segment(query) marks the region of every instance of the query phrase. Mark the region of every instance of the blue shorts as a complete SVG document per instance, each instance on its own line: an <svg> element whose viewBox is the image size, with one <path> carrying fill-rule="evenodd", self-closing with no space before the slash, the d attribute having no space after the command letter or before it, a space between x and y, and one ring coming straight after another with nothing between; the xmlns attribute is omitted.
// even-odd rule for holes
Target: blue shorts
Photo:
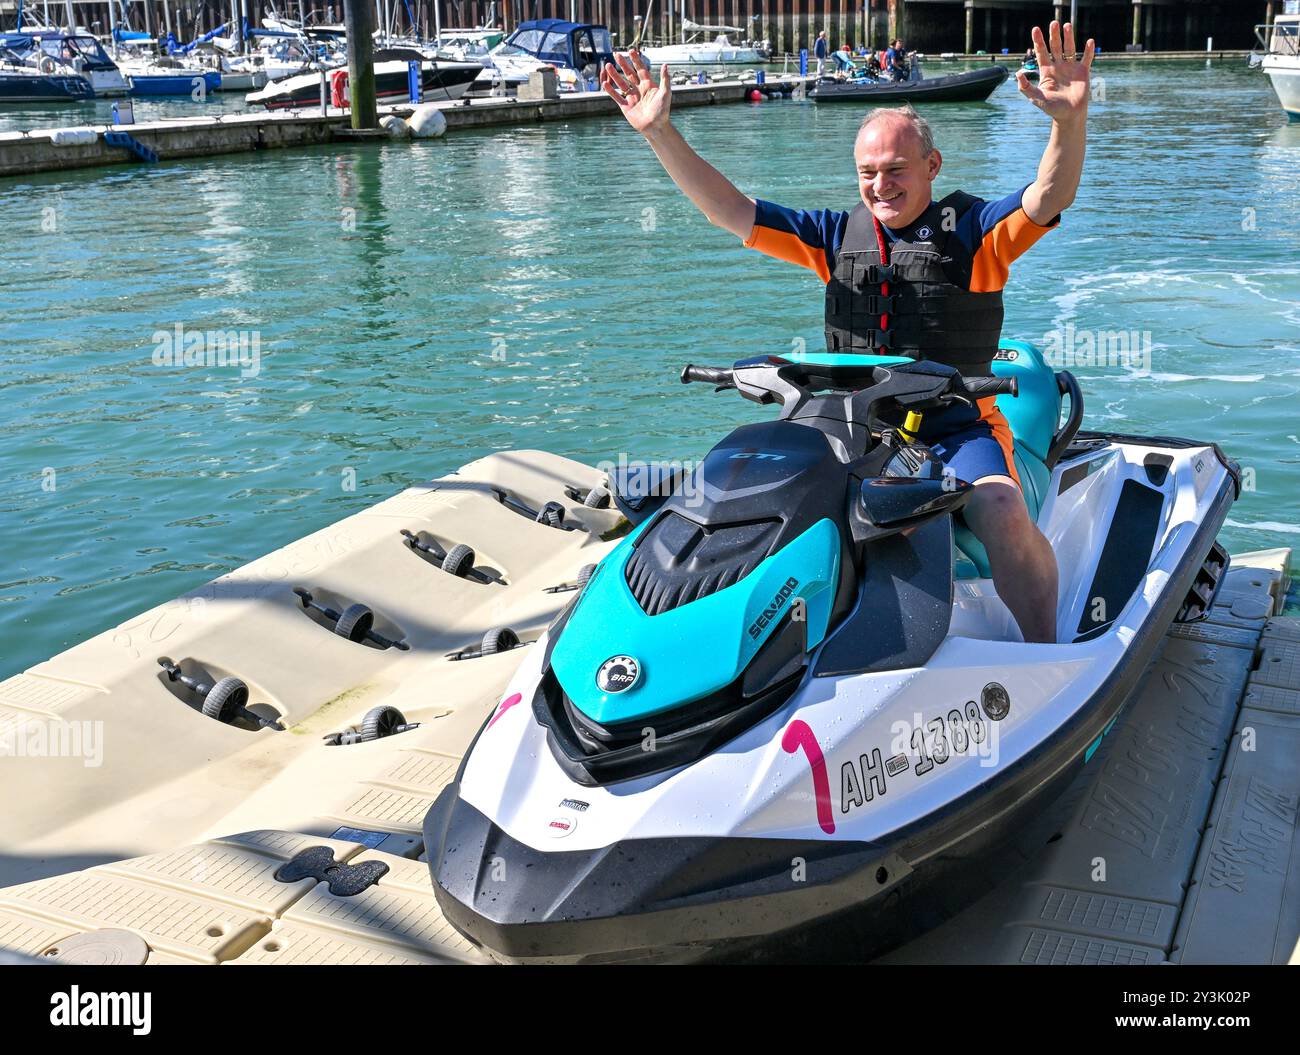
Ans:
<svg viewBox="0 0 1300 1055"><path fill-rule="evenodd" d="M980 420L947 434L928 435L923 423L920 438L960 480L971 483L990 476L1005 476L1020 484L1013 460L1010 428L998 413L994 420Z"/></svg>

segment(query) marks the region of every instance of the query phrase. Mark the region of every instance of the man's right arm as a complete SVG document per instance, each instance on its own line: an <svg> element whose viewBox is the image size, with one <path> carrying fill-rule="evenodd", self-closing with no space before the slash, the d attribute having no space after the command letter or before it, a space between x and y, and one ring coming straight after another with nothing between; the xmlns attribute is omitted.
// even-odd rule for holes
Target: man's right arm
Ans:
<svg viewBox="0 0 1300 1055"><path fill-rule="evenodd" d="M711 223L739 237L745 245L769 256L806 267L818 274L824 284L828 281L848 214L821 210L811 212L795 211L749 198L691 148L670 122L671 88L667 65L663 65L657 85L638 52L616 55L617 66L608 63L602 75L603 88L618 104L626 119L648 142L669 176Z"/></svg>
<svg viewBox="0 0 1300 1055"><path fill-rule="evenodd" d="M631 126L644 136L670 177L712 224L729 231L744 241L750 238L755 219L755 202L743 194L728 180L694 151L670 122L671 86L667 64L662 66L657 85L638 50L627 54L615 54L616 64L607 64L601 75L602 88L615 100Z"/></svg>
<svg viewBox="0 0 1300 1055"><path fill-rule="evenodd" d="M749 239L754 226L756 211L755 201L742 193L725 177L695 152L671 123L667 121L642 133L669 176L712 224L728 231L745 241Z"/></svg>

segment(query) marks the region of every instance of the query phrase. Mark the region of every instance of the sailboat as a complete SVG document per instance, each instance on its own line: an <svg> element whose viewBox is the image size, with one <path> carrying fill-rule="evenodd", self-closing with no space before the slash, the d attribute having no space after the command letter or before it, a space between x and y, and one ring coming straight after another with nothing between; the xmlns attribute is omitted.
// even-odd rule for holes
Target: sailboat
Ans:
<svg viewBox="0 0 1300 1055"><path fill-rule="evenodd" d="M747 31L739 27L724 25L710 25L695 23L686 16L686 0L682 0L680 24L681 43L642 46L640 50L648 62L654 65L666 64L681 66L753 65L768 62L772 52L768 41L743 41L741 35ZM711 40L705 38L709 33L716 34ZM650 17L647 13L646 25Z"/></svg>
<svg viewBox="0 0 1300 1055"><path fill-rule="evenodd" d="M81 100L93 98L95 91L87 78L67 65L40 51L33 43L32 38L22 34L0 34L0 103Z"/></svg>

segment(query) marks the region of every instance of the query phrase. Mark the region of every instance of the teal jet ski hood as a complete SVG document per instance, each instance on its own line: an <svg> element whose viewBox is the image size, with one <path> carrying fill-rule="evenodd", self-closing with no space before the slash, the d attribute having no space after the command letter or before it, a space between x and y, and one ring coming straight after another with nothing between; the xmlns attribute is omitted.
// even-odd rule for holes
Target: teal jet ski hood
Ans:
<svg viewBox="0 0 1300 1055"><path fill-rule="evenodd" d="M550 663L562 689L581 712L600 724L620 724L668 711L717 691L737 680L792 606L806 622L808 649L823 639L830 617L839 572L841 541L836 524L827 519L818 521L736 583L692 602L649 616L630 590L625 569L648 522L631 534L598 566L554 644ZM609 669L617 669L616 682L608 682ZM602 668L614 661L601 679ZM603 689L600 680L614 687Z"/></svg>

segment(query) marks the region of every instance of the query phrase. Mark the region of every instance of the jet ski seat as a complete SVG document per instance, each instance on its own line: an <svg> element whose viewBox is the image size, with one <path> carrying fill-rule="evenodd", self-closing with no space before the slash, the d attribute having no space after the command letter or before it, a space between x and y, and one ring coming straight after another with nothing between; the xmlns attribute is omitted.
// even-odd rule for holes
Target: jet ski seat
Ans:
<svg viewBox="0 0 1300 1055"><path fill-rule="evenodd" d="M1022 491L1031 517L1036 520L1046 499L1053 466L1073 439L1082 421L1082 400L1075 379L1068 372L1054 373L1037 348L1029 342L1003 339L993 366L995 376L1019 378L1019 396L999 395L997 405L1010 424L1014 438L1014 460ZM958 516L954 534L956 553L955 571L958 578L990 577L987 551ZM1071 397L1069 418L1064 425L1060 424L1063 396L1066 392Z"/></svg>

